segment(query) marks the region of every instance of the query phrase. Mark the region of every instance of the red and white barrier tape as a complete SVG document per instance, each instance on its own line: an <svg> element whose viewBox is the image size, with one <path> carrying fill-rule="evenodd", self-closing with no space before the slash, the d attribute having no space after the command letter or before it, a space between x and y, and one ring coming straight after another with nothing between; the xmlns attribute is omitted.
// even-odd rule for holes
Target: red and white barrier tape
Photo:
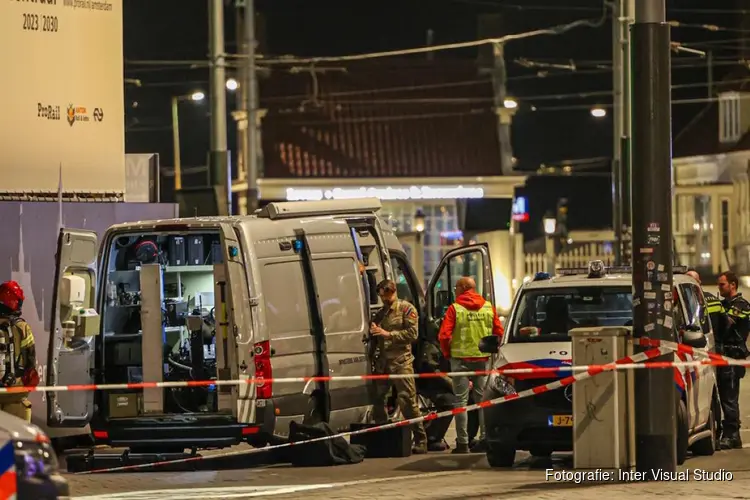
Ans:
<svg viewBox="0 0 750 500"><path fill-rule="evenodd" d="M631 338L633 343L644 347L666 347L676 352L693 356L707 358L714 362L702 364L710 364L714 366L726 366L730 365L743 366L750 366L750 360L740 360L728 357L702 349L694 348L687 345L665 340L654 339L646 337Z"/></svg>
<svg viewBox="0 0 750 500"><path fill-rule="evenodd" d="M270 451L271 450L313 443L341 437L346 437L401 427L489 407L528 397L561 388L591 377L603 372L616 370L618 366L629 364L633 365L671 352L669 347L656 347L640 353L625 357L612 363L588 367L586 371L560 379L556 381L519 392L459 408L438 412L434 412L427 415L354 431L350 431L302 441L285 443L262 448L224 453L205 457L201 456L172 460L86 471L75 473L81 475L108 472L113 472L148 468L153 467L235 456L242 456Z"/></svg>
<svg viewBox="0 0 750 500"><path fill-rule="evenodd" d="M497 374L507 375L516 374L547 374L552 375L562 372L585 372L606 365L581 365L573 366L498 369L455 372L440 372L405 374L384 374L341 376L319 376L276 378L271 379L255 378L232 380L215 380L131 383L119 384L89 384L25 387L20 386L8 387L0 387L0 393L52 392L127 390L220 386L239 386L253 384L261 385L268 382L276 384L341 381L386 380L419 378L425 379L451 377L482 376ZM724 357L717 354L698 351L694 351L688 346L650 339L640 344L646 347L655 347L663 345L671 351L676 351L697 356L706 356L710 359L685 362L660 362L617 365L617 370L638 369L655 369L706 366L725 366L729 365L750 366L750 360L738 360ZM673 347L669 344L680 347Z"/></svg>

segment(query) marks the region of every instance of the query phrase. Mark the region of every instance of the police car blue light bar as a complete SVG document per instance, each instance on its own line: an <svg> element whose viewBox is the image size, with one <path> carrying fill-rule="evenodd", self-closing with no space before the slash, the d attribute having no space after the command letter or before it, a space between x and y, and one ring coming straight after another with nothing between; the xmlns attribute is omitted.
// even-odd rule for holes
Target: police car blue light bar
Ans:
<svg viewBox="0 0 750 500"><path fill-rule="evenodd" d="M563 276L586 275L590 277L600 277L607 274L632 274L632 266L604 266L603 261L599 260L594 261L590 261L588 267L564 268L560 268L556 270L556 274ZM673 274L685 274L690 269L686 266L673 266L672 269Z"/></svg>

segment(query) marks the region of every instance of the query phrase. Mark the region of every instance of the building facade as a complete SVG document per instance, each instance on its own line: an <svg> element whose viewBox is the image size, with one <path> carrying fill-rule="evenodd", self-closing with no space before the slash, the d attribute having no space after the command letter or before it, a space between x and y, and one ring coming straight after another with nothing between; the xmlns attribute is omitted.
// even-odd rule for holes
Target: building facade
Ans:
<svg viewBox="0 0 750 500"><path fill-rule="evenodd" d="M382 214L403 238L407 250L413 254L416 250L408 236L417 234L422 272L426 283L446 250L469 242L464 233L466 207L479 200L514 198L516 187L524 186L525 176L501 176L498 125L499 118L507 119L508 110L496 108L492 80L478 69L473 60L452 61L396 60L365 61L338 71L332 68L312 68L296 71L277 71L261 82L260 95L261 107L258 143L262 156L263 176L258 182L261 202L378 197L383 203ZM234 183L233 191L240 199L247 190L247 183L241 174ZM246 212L245 204L240 200L239 213ZM501 218L510 219L510 205Z"/></svg>

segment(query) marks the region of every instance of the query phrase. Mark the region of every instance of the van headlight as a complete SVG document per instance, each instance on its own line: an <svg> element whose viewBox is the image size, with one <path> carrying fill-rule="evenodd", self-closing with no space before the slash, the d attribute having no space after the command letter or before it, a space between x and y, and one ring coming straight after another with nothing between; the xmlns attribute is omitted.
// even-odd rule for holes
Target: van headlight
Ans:
<svg viewBox="0 0 750 500"><path fill-rule="evenodd" d="M503 395L517 394L514 386L515 382L513 378L504 375L498 374L491 374L488 380L488 385L490 389L496 393Z"/></svg>
<svg viewBox="0 0 750 500"><path fill-rule="evenodd" d="M15 459L17 474L22 477L31 477L46 476L58 472L59 466L56 455L49 443L43 442L17 441L15 447Z"/></svg>

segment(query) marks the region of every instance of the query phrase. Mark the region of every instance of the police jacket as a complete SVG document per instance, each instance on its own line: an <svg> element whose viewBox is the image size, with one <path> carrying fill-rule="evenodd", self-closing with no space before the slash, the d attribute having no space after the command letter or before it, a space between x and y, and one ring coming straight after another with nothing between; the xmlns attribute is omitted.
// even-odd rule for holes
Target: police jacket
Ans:
<svg viewBox="0 0 750 500"><path fill-rule="evenodd" d="M730 349L725 353L729 356L736 358L745 358L748 354L746 344L747 339L750 332L750 303L739 293L733 297L725 299L722 303L727 315L728 325L725 335L718 342Z"/></svg>
<svg viewBox="0 0 750 500"><path fill-rule="evenodd" d="M726 335L726 331L728 327L728 323L726 311L720 299L711 293L703 291L706 302L706 312L709 317L716 342L721 344L721 339L724 339Z"/></svg>

